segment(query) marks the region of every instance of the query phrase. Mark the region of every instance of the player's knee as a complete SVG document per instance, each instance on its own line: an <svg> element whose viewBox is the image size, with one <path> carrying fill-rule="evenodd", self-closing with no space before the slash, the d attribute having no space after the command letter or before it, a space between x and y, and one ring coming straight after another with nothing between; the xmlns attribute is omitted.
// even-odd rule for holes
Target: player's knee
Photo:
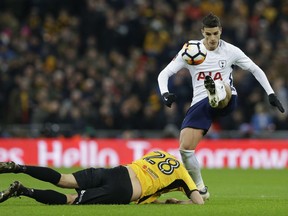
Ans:
<svg viewBox="0 0 288 216"><path fill-rule="evenodd" d="M232 92L230 86L228 84L224 83L225 88L226 92L226 97L222 100L220 101L217 107L217 108L222 109L226 107L229 103L232 96Z"/></svg>
<svg viewBox="0 0 288 216"><path fill-rule="evenodd" d="M225 100L220 101L217 107L218 109L222 109L226 107L228 105L229 101L229 99L227 98L223 99Z"/></svg>
<svg viewBox="0 0 288 216"><path fill-rule="evenodd" d="M180 149L183 150L195 150L193 149L192 148L188 142L182 140L180 143Z"/></svg>
<svg viewBox="0 0 288 216"><path fill-rule="evenodd" d="M187 128L185 128L181 130L180 137L180 149L185 150L195 150L195 149L200 141L203 137L203 130L201 129Z"/></svg>
<svg viewBox="0 0 288 216"><path fill-rule="evenodd" d="M194 151L197 145L195 144L190 143L192 142L183 141L181 142L180 143L180 148L181 150Z"/></svg>

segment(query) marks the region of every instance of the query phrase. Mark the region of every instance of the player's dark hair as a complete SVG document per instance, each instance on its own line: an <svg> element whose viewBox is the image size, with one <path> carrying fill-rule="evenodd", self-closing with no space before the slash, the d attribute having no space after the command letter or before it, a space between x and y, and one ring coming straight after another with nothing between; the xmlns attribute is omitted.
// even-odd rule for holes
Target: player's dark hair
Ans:
<svg viewBox="0 0 288 216"><path fill-rule="evenodd" d="M207 28L221 27L221 23L219 18L215 15L212 13L209 14L202 19L202 29L206 27Z"/></svg>

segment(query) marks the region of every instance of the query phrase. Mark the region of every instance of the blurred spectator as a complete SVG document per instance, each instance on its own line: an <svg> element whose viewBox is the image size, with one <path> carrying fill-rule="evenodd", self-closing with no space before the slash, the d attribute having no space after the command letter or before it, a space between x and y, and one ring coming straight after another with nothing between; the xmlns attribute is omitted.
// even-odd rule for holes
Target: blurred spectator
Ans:
<svg viewBox="0 0 288 216"><path fill-rule="evenodd" d="M275 127L272 117L269 114L267 110L267 106L265 104L261 103L257 103L255 107L255 112L252 116L251 119L251 123L253 131L257 134L258 134L262 131L269 130L267 131L272 131L276 128Z"/></svg>

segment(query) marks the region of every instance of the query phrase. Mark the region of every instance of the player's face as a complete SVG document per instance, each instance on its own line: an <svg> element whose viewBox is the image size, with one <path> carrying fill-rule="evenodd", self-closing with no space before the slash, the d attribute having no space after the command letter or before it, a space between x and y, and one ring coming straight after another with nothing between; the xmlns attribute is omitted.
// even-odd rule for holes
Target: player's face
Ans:
<svg viewBox="0 0 288 216"><path fill-rule="evenodd" d="M202 35L204 36L204 44L206 48L206 49L211 51L216 49L218 46L220 38L222 32L222 28L219 27L209 28L204 27L201 31L202 31Z"/></svg>

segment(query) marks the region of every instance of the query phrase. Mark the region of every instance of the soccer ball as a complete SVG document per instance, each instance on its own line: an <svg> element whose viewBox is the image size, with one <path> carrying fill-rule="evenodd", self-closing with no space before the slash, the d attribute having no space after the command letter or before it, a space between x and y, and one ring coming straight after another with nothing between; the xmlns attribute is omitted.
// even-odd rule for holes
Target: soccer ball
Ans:
<svg viewBox="0 0 288 216"><path fill-rule="evenodd" d="M199 41L195 40L191 40L184 44L184 45L181 51L182 58L184 59L187 64L192 65L198 65L204 62L205 59L207 54L207 51L204 45L204 44Z"/></svg>

